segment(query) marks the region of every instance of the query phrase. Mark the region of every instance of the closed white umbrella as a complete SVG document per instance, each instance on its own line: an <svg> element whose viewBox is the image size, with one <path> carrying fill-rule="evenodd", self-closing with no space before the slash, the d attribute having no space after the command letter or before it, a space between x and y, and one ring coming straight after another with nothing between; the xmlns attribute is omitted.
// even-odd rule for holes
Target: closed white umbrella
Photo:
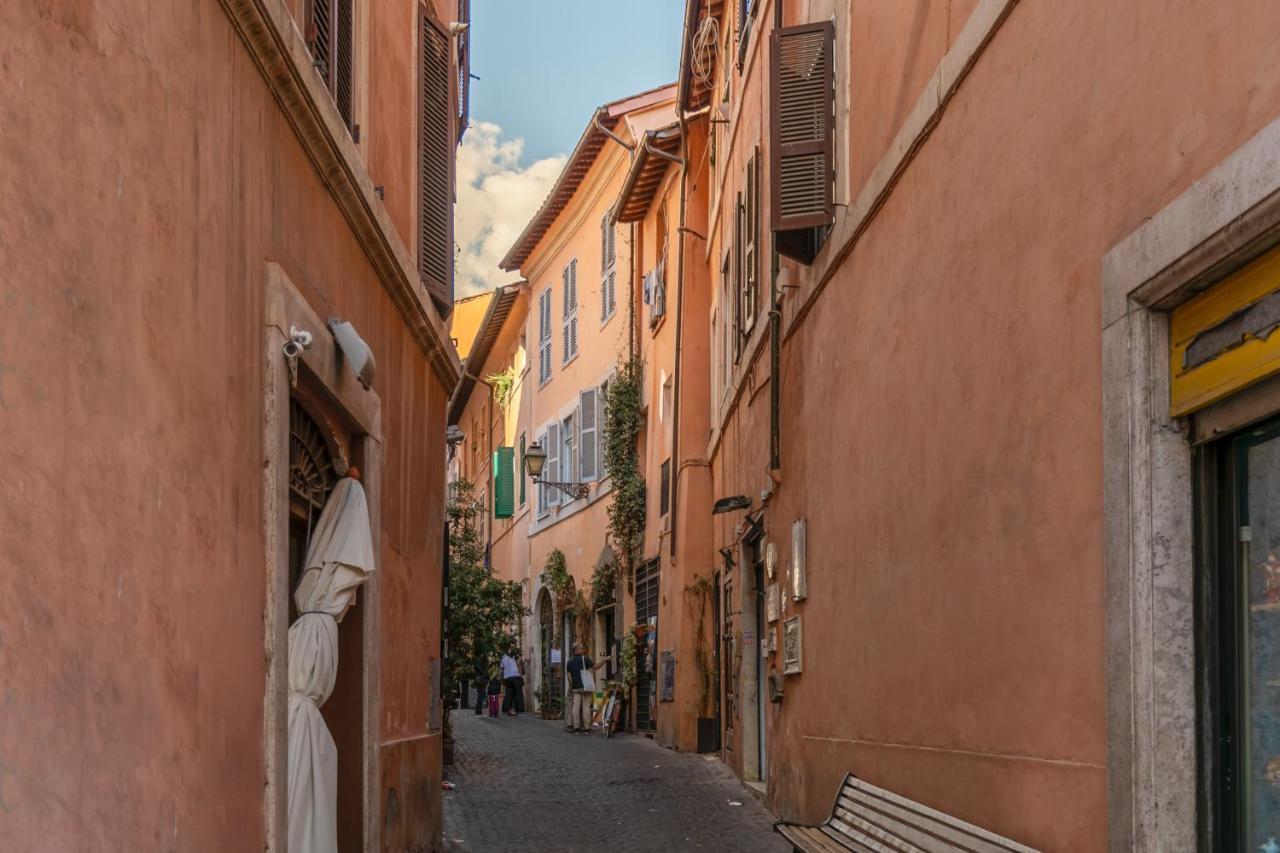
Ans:
<svg viewBox="0 0 1280 853"><path fill-rule="evenodd" d="M354 602L359 586L368 580L375 568L366 492L358 480L348 476L337 483L314 529L295 601L301 614L289 629L289 697L288 850L292 853L336 853L337 749L319 710L334 689L338 662L338 624Z"/></svg>

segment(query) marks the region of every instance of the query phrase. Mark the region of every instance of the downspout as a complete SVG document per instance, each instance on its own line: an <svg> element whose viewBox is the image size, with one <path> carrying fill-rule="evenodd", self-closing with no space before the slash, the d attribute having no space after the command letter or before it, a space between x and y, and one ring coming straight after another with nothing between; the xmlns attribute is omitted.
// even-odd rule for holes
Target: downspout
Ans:
<svg viewBox="0 0 1280 853"><path fill-rule="evenodd" d="M602 133L629 151L634 151L634 145L627 142L607 128L600 122L600 114L603 108L598 108L594 114L592 120L593 126Z"/></svg>

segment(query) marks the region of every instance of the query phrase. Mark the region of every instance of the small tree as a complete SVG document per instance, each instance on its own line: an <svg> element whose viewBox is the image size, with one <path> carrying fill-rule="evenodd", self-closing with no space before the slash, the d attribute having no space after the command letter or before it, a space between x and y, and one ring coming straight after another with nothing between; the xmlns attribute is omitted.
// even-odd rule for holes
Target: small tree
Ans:
<svg viewBox="0 0 1280 853"><path fill-rule="evenodd" d="M449 537L448 619L446 628L447 650L442 676L449 689L441 691L444 697L443 718L446 735L450 733L449 714L452 704L452 687L472 681L474 662L480 661L492 667L503 653L518 654L519 644L517 639L521 618L530 612L523 604L520 583L495 579L485 568L478 520L484 508L474 497L474 486L464 479L451 484L447 510Z"/></svg>

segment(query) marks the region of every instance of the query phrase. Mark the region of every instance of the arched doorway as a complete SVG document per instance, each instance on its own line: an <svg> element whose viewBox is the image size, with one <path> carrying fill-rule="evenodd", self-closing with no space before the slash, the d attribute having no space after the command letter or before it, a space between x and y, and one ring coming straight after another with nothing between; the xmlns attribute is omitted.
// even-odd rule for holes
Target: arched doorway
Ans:
<svg viewBox="0 0 1280 853"><path fill-rule="evenodd" d="M540 594L537 612L538 616L538 640L539 644L538 659L539 665L537 697L540 711L551 716L556 714L555 706L563 707L563 692L562 663L552 663L552 652L556 647L556 616L554 603L548 589L543 589Z"/></svg>

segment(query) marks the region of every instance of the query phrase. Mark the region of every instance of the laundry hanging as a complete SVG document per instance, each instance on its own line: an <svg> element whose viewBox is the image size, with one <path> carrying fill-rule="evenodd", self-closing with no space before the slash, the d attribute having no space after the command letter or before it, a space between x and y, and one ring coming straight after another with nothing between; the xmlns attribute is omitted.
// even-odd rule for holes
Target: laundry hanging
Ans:
<svg viewBox="0 0 1280 853"><path fill-rule="evenodd" d="M300 614L289 630L288 771L288 850L292 853L337 853L336 807L338 758L336 746L319 709L333 692L337 674L339 622L354 603L358 588L368 580L375 568L367 498L360 481L347 476L338 482L321 513L308 548L303 573L294 597Z"/></svg>

